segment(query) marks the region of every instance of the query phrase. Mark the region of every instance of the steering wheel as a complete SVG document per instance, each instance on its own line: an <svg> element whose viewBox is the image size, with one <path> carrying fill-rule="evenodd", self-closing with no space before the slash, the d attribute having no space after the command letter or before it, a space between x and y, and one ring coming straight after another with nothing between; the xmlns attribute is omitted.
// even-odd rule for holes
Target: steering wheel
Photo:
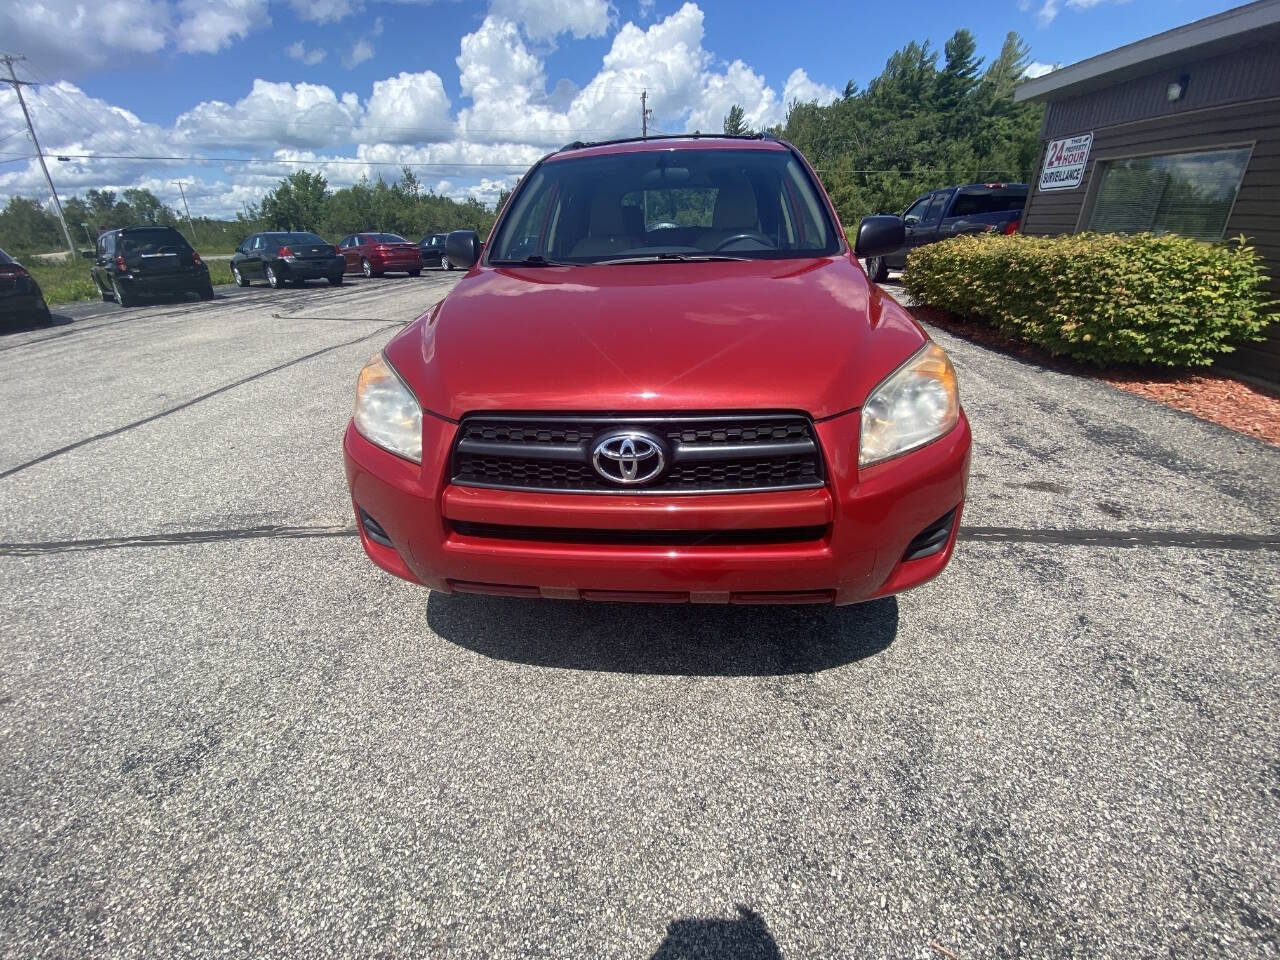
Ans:
<svg viewBox="0 0 1280 960"><path fill-rule="evenodd" d="M763 244L769 247L773 246L772 242L765 234L755 231L745 231L729 236L717 244L713 249L715 251L720 251L724 249L728 246L740 240L753 240Z"/></svg>

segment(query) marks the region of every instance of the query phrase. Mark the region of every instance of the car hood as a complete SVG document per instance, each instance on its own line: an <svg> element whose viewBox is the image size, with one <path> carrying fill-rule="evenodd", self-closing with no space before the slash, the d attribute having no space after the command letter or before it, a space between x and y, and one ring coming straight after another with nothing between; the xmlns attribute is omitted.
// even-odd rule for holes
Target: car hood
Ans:
<svg viewBox="0 0 1280 960"><path fill-rule="evenodd" d="M523 268L482 267L471 271L439 305L403 331L388 345L387 356L427 410L453 419L482 410L565 411L800 410L820 419L860 406L871 389L926 341L920 326L891 298L872 285L851 257L832 258Z"/></svg>

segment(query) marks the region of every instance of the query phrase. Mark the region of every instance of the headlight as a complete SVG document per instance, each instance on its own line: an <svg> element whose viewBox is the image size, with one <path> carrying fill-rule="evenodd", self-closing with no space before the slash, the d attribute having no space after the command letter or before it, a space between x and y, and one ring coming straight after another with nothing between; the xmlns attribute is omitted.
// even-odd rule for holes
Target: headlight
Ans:
<svg viewBox="0 0 1280 960"><path fill-rule="evenodd" d="M357 430L370 441L398 455L420 463L422 450L422 412L417 400L382 355L373 356L358 377L353 418Z"/></svg>
<svg viewBox="0 0 1280 960"><path fill-rule="evenodd" d="M956 425L959 415L958 391L955 372L945 352L935 343L929 342L903 365L873 390L862 409L859 460L859 467L866 467L923 445L945 434Z"/></svg>

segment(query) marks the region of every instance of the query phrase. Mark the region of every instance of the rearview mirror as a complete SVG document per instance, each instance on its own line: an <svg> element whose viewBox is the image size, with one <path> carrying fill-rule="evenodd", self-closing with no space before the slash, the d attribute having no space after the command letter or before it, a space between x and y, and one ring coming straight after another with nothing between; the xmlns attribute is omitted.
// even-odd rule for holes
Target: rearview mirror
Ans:
<svg viewBox="0 0 1280 960"><path fill-rule="evenodd" d="M879 256L896 251L906 244L904 220L896 216L868 216L863 218L859 225L854 250L855 254L859 257Z"/></svg>
<svg viewBox="0 0 1280 960"><path fill-rule="evenodd" d="M80 255L83 259L92 260L96 259L95 251L89 250L81 250Z"/></svg>
<svg viewBox="0 0 1280 960"><path fill-rule="evenodd" d="M477 232L472 230L457 230L449 233L445 241L445 254L450 263L467 270L476 263L481 255L482 245Z"/></svg>

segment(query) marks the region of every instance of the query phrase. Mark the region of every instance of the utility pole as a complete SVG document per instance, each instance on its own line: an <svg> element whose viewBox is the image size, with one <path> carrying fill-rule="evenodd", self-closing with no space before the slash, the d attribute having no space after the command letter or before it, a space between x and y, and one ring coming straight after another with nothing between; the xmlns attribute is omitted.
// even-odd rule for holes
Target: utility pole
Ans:
<svg viewBox="0 0 1280 960"><path fill-rule="evenodd" d="M8 83L13 87L25 118L31 139L54 201L55 208L71 258L77 257L78 253L64 216L63 210L38 141L22 92L22 87L34 84L18 80L14 68L14 63L26 59L21 56L1 55L0 59L7 67L10 75L8 79L0 77L0 81Z"/></svg>
<svg viewBox="0 0 1280 960"><path fill-rule="evenodd" d="M196 234L194 228L194 224L192 220L185 196L184 182L180 181L173 181L179 187L190 230L192 235L191 243L194 248L197 244Z"/></svg>
<svg viewBox="0 0 1280 960"><path fill-rule="evenodd" d="M647 108L647 88L642 90L641 100L642 108L642 138L647 138L647 130L648 122L652 116L652 110Z"/></svg>

